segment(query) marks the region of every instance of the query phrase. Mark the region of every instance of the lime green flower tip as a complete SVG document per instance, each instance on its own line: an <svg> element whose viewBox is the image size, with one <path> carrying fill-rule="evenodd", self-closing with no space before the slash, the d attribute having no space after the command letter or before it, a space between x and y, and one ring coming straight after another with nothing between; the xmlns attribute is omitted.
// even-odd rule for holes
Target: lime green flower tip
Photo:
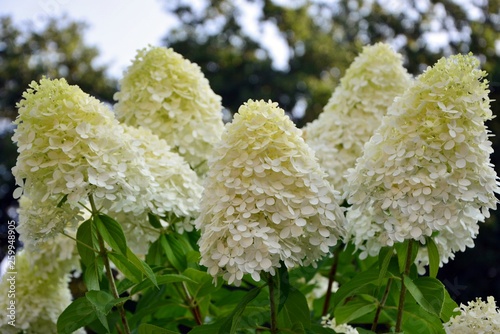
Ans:
<svg viewBox="0 0 500 334"><path fill-rule="evenodd" d="M301 136L301 132L275 103L250 100L241 106L232 123L227 125L220 142L215 148L213 157L209 161L209 168L205 181L200 214L195 223L197 228L201 230L200 246L201 262L212 276L222 275L229 283L239 284L244 274L250 274L258 281L262 272L268 272L274 275L282 260L288 268L314 263L329 252L331 247L344 235L344 215L335 200L335 194L314 156L314 152L307 146Z"/></svg>
<svg viewBox="0 0 500 334"><path fill-rule="evenodd" d="M202 164L209 158L214 144L218 141L223 130L221 98L213 92L207 80L198 65L190 62L171 49L162 47L150 47L138 51L133 63L127 70L120 84L120 91L115 94L116 103L114 107L119 120L132 126L143 126L150 129L161 138L165 139L172 148L186 159L193 168Z"/></svg>

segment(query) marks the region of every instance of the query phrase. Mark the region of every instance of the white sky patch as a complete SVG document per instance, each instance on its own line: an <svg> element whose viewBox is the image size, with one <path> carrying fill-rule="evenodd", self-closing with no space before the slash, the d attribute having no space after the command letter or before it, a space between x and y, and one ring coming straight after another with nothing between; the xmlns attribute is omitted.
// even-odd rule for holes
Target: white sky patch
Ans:
<svg viewBox="0 0 500 334"><path fill-rule="evenodd" d="M22 27L29 20L33 21L36 27L42 27L45 19L49 17L60 17L65 13L70 20L80 20L86 22L89 26L84 35L87 44L98 47L100 54L97 64L108 64L110 75L116 78L120 78L123 72L134 58L137 50L145 47L149 44L154 45L159 45L169 29L177 23L176 18L165 11L161 0L124 1L116 0L88 0L84 1L72 0L25 0L7 1L3 0L0 9L0 15L11 15L16 25Z"/></svg>

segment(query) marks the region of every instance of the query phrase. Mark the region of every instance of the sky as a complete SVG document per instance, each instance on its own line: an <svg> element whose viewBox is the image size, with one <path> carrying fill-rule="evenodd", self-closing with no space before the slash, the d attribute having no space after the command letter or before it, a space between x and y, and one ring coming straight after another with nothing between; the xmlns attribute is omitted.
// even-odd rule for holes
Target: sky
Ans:
<svg viewBox="0 0 500 334"><path fill-rule="evenodd" d="M177 22L176 16L169 14L162 6L169 0L25 0L0 0L0 17L7 14L13 17L14 23L18 26L31 21L37 26L43 27L43 22L49 17L61 17L64 13L69 19L85 21L89 26L83 35L87 44L98 48L100 52L98 64L107 64L109 69L108 74L118 79L122 77L123 72L135 56L137 50L150 45L161 45L161 40ZM242 19L247 34L256 40L260 40L262 44L271 54L275 68L286 70L288 64L288 53L283 51L288 49L276 26L268 24L259 29L257 23L260 10L258 6L242 0L235 0L245 14ZM201 3L201 0L190 0L194 3Z"/></svg>
<svg viewBox="0 0 500 334"><path fill-rule="evenodd" d="M137 49L145 48L148 44L155 45L160 45L161 40L170 28L175 25L176 19L161 7L167 0L33 0L0 0L0 16L11 15L16 25L21 27L31 21L37 26L43 27L44 18L53 17L60 17L65 13L69 19L85 21L89 26L84 34L85 41L89 45L97 47L100 51L99 64L107 64L109 68L108 74L116 78L120 78L123 72L135 56Z"/></svg>

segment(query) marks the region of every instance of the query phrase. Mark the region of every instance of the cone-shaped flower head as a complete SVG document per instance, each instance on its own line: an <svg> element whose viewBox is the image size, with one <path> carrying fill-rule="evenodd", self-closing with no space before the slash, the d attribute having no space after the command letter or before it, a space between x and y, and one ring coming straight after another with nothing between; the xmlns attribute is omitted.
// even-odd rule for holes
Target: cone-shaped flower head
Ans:
<svg viewBox="0 0 500 334"><path fill-rule="evenodd" d="M239 284L244 274L249 272L255 280L259 280L261 272L275 273L282 260L288 268L300 265L309 265L329 253L329 249L337 243L337 239L343 235L344 216L334 198L334 191L325 179L326 175L320 168L312 150L307 146L301 136L301 132L275 103L251 100L241 106L232 123L227 125L220 142L215 148L214 155L209 161L209 169L202 198L200 215L196 221L196 227L201 230L200 246L201 262L212 276L222 275L229 283Z"/></svg>
<svg viewBox="0 0 500 334"><path fill-rule="evenodd" d="M327 172L329 181L337 191L342 191L345 183L345 172L350 168L354 167L356 159L362 155L364 145L374 133L395 97L401 95L411 83L411 77L402 65L402 57L391 49L389 45L382 43L378 43L372 46L366 46L361 53L349 67L318 119L306 125L304 129L304 136L308 145L312 147L315 152L321 166Z"/></svg>
<svg viewBox="0 0 500 334"><path fill-rule="evenodd" d="M500 313L493 296L489 296L486 303L479 298L475 301L470 301L467 306L462 304L458 310L460 314L452 318L446 323L443 325L447 334L466 334L489 333L500 333Z"/></svg>
<svg viewBox="0 0 500 334"><path fill-rule="evenodd" d="M198 65L191 63L173 50L162 47L152 47L140 50L132 64L126 72L121 82L120 91L115 94L116 105L115 110L119 120L132 126L143 126L149 128L161 138L165 139L171 147L184 157L193 168L208 160L215 143L219 141L223 128L221 98L213 92Z"/></svg>
<svg viewBox="0 0 500 334"><path fill-rule="evenodd" d="M105 207L112 207L114 211L140 211L145 205L145 199L139 196L141 188L148 184L148 177L144 173L140 157L130 144L130 140L125 139L123 128L114 117L113 113L96 99L86 94L76 86L70 86L64 79L58 80L41 79L40 83L32 82L29 89L23 94L24 99L18 103L19 115L16 120L17 128L12 140L17 143L19 155L13 173L20 188L16 190L15 196L25 195L34 203L25 213L36 220L27 219L30 228L25 237L35 239L51 236L55 233L64 231L65 226L63 221L79 210L79 201L87 201L88 195L92 194L98 204L109 202ZM59 207L62 200L66 204ZM56 215L60 219L53 219Z"/></svg>
<svg viewBox="0 0 500 334"><path fill-rule="evenodd" d="M434 240L439 249L442 262L446 262L456 251L471 247L478 232L478 222L489 216L489 209L495 209L497 202L495 195L499 190L496 174L490 162L491 145L484 122L493 117L489 105L487 81L482 79L487 73L478 69L479 61L471 55L459 55L441 59L418 77L414 85L395 101L379 128L364 148L364 153L348 176L349 201L352 205L348 212L348 229L355 244L375 256L381 247L412 238L425 244L425 237L435 236Z"/></svg>
<svg viewBox="0 0 500 334"><path fill-rule="evenodd" d="M9 280L13 276L8 274L3 276L0 281L0 287L4 293L0 294L0 305L2 312L7 312L11 301L15 300L15 327L8 324L9 318L3 313L4 316L0 317L0 333L17 333L21 330L27 334L36 334L57 333L57 319L62 312L71 302L72 297L68 287L69 275L62 275L57 271L51 272L49 276L41 275L37 275L38 266L33 267L33 263L30 258L31 254L26 251L21 251L16 256L16 274L13 280ZM9 299L8 292L11 284L15 285L15 299ZM85 331L78 331L79 334Z"/></svg>
<svg viewBox="0 0 500 334"><path fill-rule="evenodd" d="M66 81L42 79L40 84L32 83L19 105L18 127L12 139L18 144L19 157L13 172L20 187L16 195L23 193L33 204L21 210L20 230L25 241L37 241L42 238L49 238L65 229L69 223L77 224L82 204L92 195L98 208L112 215L122 213L134 216L146 216L149 211L162 216L168 212L181 217L195 216L198 210L198 201L201 195L201 188L198 177L178 154L169 151L169 145L146 129L137 129L121 125L110 110L97 100L84 93L76 86L69 86Z"/></svg>

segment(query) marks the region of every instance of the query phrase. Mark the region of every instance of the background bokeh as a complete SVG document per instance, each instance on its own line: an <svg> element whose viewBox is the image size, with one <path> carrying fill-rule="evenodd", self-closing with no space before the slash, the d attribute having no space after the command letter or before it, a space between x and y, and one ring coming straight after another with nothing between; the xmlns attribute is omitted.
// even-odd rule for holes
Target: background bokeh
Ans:
<svg viewBox="0 0 500 334"><path fill-rule="evenodd" d="M491 107L495 115L499 115L500 84L500 0L289 0L164 0L159 2L166 15L159 26L165 27L164 38L157 44L168 46L199 65L216 93L221 95L227 116L233 113L249 98L277 101L299 127L317 118L348 66L364 45L382 41L388 42L404 56L406 69L416 76L442 56L472 52L481 60L482 66L489 74ZM15 105L30 82L43 76L64 77L72 84L77 84L86 92L110 104L117 89L119 76L100 60L101 50L86 42L87 23L61 14L70 1L42 1L49 10L27 22L19 22L6 14L0 18L0 240L0 258L5 254L7 221L16 219L17 202L11 197L15 186L10 170L15 163L16 149L11 141L12 129L11 121L16 117ZM475 248L457 254L455 259L440 270L439 276L457 303L491 295L500 301L500 212L493 212L491 219L481 225ZM104 15L127 15L124 19L139 27L141 23L131 10L118 10ZM500 173L500 144L498 136L492 136L494 151L492 162ZM493 134L500 134L500 120L496 118L488 124ZM128 35L105 47L112 49L126 44ZM108 29L119 29L110 22ZM160 21L164 16L155 16ZM151 41L144 41L144 47Z"/></svg>

